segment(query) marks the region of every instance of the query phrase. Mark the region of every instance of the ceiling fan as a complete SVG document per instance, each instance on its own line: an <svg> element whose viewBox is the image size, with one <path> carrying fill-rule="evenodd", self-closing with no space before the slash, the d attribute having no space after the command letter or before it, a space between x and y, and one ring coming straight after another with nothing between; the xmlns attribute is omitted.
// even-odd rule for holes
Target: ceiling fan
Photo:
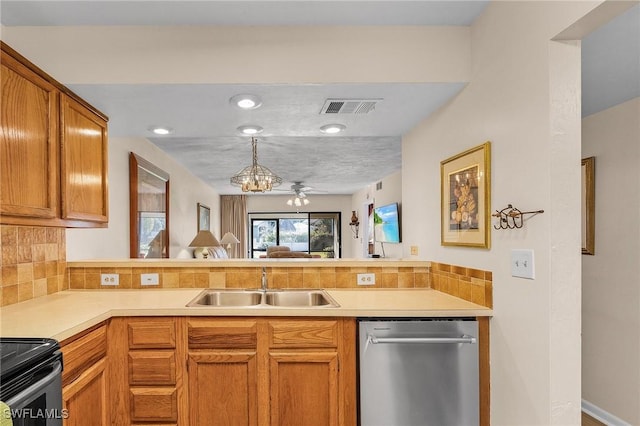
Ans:
<svg viewBox="0 0 640 426"><path fill-rule="evenodd" d="M300 181L294 181L289 190L279 189L274 189L278 191L283 191L292 192L294 196L287 201L287 205L299 207L303 205L307 205L311 203L307 197L307 193L312 192L325 192L327 191L317 190L311 187L305 185Z"/></svg>

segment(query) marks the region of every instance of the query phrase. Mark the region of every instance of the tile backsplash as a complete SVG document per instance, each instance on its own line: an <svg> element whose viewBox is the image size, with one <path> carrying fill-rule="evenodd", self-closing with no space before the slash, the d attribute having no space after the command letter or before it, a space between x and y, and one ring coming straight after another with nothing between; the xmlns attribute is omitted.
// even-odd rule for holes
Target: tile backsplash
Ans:
<svg viewBox="0 0 640 426"><path fill-rule="evenodd" d="M68 288L68 283L65 279L66 267L66 245L65 228L0 225L0 245L1 249L0 264L0 306L4 306L57 292Z"/></svg>
<svg viewBox="0 0 640 426"><path fill-rule="evenodd" d="M261 267L254 267L197 267L135 268L74 267L69 268L69 280L71 289L94 289L98 288L113 289L141 288L141 274L159 273L159 285L146 288L259 288L261 279ZM268 287L274 288L357 288L356 279L358 273L376 273L376 284L365 288L429 288L429 267L311 267L267 267L268 277ZM119 274L119 286L110 287L100 285L100 274Z"/></svg>
<svg viewBox="0 0 640 426"><path fill-rule="evenodd" d="M489 308L493 308L492 285L492 272L460 266L431 262L431 287L436 290L440 291Z"/></svg>

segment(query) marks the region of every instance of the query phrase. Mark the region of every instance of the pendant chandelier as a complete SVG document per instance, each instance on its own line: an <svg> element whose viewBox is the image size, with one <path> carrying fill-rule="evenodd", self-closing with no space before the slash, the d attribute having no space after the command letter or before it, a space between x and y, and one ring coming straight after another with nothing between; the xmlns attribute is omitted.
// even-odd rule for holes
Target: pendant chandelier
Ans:
<svg viewBox="0 0 640 426"><path fill-rule="evenodd" d="M242 192L262 192L271 191L273 187L279 186L282 182L282 178L276 175L267 168L257 163L257 139L252 137L251 141L252 147L252 165L246 167L236 174L230 179L231 184L236 185L241 187Z"/></svg>

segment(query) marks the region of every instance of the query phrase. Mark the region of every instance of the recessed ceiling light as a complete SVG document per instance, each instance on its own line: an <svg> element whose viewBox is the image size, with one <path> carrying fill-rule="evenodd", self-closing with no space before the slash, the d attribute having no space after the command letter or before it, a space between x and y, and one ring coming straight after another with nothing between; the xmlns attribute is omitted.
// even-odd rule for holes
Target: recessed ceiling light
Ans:
<svg viewBox="0 0 640 426"><path fill-rule="evenodd" d="M321 127L320 129L323 133L330 134L335 134L344 131L347 127L341 124L329 124Z"/></svg>
<svg viewBox="0 0 640 426"><path fill-rule="evenodd" d="M157 135L167 135L173 133L174 130L172 128L168 127L152 126L154 127L149 128L150 131Z"/></svg>
<svg viewBox="0 0 640 426"><path fill-rule="evenodd" d="M230 98L230 103L235 106L239 108L247 110L251 109L255 109L261 106L262 102L258 96L250 94L239 94Z"/></svg>
<svg viewBox="0 0 640 426"><path fill-rule="evenodd" d="M251 135L257 134L263 131L263 128L259 126L255 125L244 125L246 126L241 126L236 129L244 134Z"/></svg>

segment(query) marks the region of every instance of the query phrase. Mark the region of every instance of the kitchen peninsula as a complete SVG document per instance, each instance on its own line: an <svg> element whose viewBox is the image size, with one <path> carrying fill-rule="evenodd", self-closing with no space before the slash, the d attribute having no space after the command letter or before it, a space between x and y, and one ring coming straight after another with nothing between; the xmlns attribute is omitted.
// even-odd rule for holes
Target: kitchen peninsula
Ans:
<svg viewBox="0 0 640 426"><path fill-rule="evenodd" d="M259 418L258 424L277 424L285 416L302 412L327 417L327 424L356 425L356 319L361 317L420 318L444 317L477 318L481 328L478 337L481 372L481 424L488 424L489 318L492 314L490 304L491 276L489 272L421 261L382 259L351 260L311 259L202 260L102 260L69 262L67 266L68 289L2 308L2 336L49 336L60 340L67 362L63 378L65 402L73 414L82 409L72 404L84 398L100 413L102 424L128 424L153 421L157 424L205 424L220 410L224 395L247 395L248 401L234 401L246 408L233 411L234 419L239 422ZM338 307L186 307L206 288L259 289L263 267L266 271L268 288L272 291L304 288L325 289ZM100 286L100 274L117 274L119 286ZM374 274L375 284L364 287L355 284L359 273ZM157 274L158 286L142 286L142 274ZM310 383L316 389L327 389L327 394L311 395L303 389ZM274 386L291 386L288 395L277 396ZM305 396L302 401L291 401L291 392ZM209 378L234 378L219 383Z"/></svg>

